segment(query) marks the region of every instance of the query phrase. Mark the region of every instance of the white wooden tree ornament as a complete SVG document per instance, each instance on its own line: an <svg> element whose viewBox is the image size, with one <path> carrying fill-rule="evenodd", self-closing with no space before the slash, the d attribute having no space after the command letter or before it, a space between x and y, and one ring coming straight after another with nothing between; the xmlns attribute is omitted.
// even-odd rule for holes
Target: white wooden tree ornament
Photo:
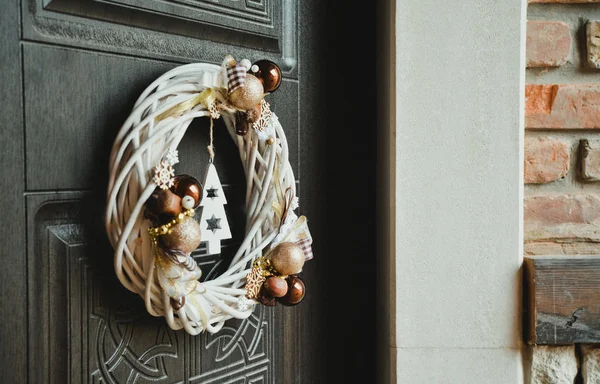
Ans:
<svg viewBox="0 0 600 384"><path fill-rule="evenodd" d="M217 254L221 253L221 240L228 239L232 237L224 207L227 201L215 167L213 163L209 163L205 176L203 187L203 194L200 206L202 209L200 224L203 242L208 242L207 246L208 254Z"/></svg>

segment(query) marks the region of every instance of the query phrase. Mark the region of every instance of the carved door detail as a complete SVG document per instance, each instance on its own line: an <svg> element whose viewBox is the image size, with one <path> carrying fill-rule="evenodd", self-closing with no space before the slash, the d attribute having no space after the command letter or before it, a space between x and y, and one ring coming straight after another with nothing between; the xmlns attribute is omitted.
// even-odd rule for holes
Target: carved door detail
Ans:
<svg viewBox="0 0 600 384"><path fill-rule="evenodd" d="M176 65L200 61L219 64L226 53L253 61L266 57L280 65L285 77L275 99L268 99L286 128L294 174L299 175L299 135L298 2L294 0L175 0L22 0L20 12L24 141L23 145L24 209L26 228L26 261L23 274L27 277L26 357L29 383L282 383L297 374L285 360L298 358L293 351L283 356L284 325L296 322L300 313L276 308L258 308L249 319L229 322L218 334L194 336L169 329L164 318L155 318L147 313L142 299L123 288L114 275L112 250L105 235L103 220L109 155L112 141L140 92L158 76ZM245 183L236 150L226 132L216 124L215 136L217 152L216 165L229 198L227 209L234 238L225 241L222 256L207 255L202 247L194 255L206 278L222 272L242 237L244 219L243 200ZM206 162L207 122L193 122L179 150L181 161L178 172L201 176Z"/></svg>

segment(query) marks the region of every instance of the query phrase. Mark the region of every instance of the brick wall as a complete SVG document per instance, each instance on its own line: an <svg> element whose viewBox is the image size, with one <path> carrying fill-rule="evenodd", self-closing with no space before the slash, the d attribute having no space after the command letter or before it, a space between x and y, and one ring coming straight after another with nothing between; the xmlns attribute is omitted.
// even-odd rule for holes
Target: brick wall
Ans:
<svg viewBox="0 0 600 384"><path fill-rule="evenodd" d="M528 0L527 53L525 123L525 172L524 249L526 255L558 255L600 254L600 0ZM600 348L596 346L567 346L563 347L537 347L533 349L531 381L537 383L600 383Z"/></svg>

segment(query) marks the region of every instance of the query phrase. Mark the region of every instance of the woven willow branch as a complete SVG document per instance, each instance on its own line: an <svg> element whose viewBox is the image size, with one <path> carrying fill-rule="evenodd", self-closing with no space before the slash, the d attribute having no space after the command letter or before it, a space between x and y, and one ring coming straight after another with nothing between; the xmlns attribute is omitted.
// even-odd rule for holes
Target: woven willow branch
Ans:
<svg viewBox="0 0 600 384"><path fill-rule="evenodd" d="M157 119L162 114L196 96L205 89L227 87L221 66L201 63L180 66L159 77L142 93L116 137L110 158L108 196L105 223L107 232L114 251L114 264L117 276L125 287L143 297L148 312L155 316L164 316L172 329L184 329L193 336L206 330L211 333L218 332L227 320L233 318L244 319L251 315L255 302L250 300L248 309L244 311L237 310L237 300L245 296L244 283L253 262L270 244L277 234L281 218L274 213L273 203L282 203L279 191L290 188L295 193L294 177L288 158L288 148L284 131L275 116L273 120L275 135L273 145L260 140L253 129L243 137L235 134L235 113L223 112L221 116L239 152L247 179L246 208L247 215L245 236L227 271L212 280L197 284L196 290L186 296L185 305L175 312L170 303L170 298L163 290L156 277L154 260L155 255L148 230L150 223L144 216L144 204L157 186L152 180L153 168L171 148L176 150L193 118L210 116L205 105L199 104L179 116Z"/></svg>

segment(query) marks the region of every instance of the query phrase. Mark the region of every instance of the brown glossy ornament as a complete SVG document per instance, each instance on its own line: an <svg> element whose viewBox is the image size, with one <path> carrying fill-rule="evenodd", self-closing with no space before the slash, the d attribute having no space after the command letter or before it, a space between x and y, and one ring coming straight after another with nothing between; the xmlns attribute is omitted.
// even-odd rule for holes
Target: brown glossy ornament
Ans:
<svg viewBox="0 0 600 384"><path fill-rule="evenodd" d="M252 73L263 83L264 91L269 93L273 92L278 89L281 84L282 76L281 71L278 65L273 62L269 60L260 60L252 64L258 66L258 71Z"/></svg>
<svg viewBox="0 0 600 384"><path fill-rule="evenodd" d="M264 89L261 81L252 74L247 74L244 85L234 90L229 96L230 103L239 109L245 111L253 108L261 102L264 97Z"/></svg>
<svg viewBox="0 0 600 384"><path fill-rule="evenodd" d="M190 196L194 199L195 203L194 208L196 208L200 205L202 193L202 186L200 182L194 177L189 175L177 175L174 179L174 184L172 188L173 192L181 198L185 196Z"/></svg>
<svg viewBox="0 0 600 384"><path fill-rule="evenodd" d="M305 285L302 279L295 275L291 275L286 279L288 286L288 291L286 295L276 300L283 305L290 306L296 305L300 303L304 299L305 295Z"/></svg>
<svg viewBox="0 0 600 384"><path fill-rule="evenodd" d="M181 197L169 190L157 189L150 197L146 203L146 207L153 213L157 215L162 219L167 221L181 212Z"/></svg>
<svg viewBox="0 0 600 384"><path fill-rule="evenodd" d="M281 275L290 275L299 273L301 271L305 261L305 257L301 247L294 242L281 242L271 251L270 258L273 266Z"/></svg>
<svg viewBox="0 0 600 384"><path fill-rule="evenodd" d="M277 298L282 297L286 295L288 290L288 285L287 281L283 278L275 276L270 276L272 277L267 278L263 284L263 289L271 296Z"/></svg>
<svg viewBox="0 0 600 384"><path fill-rule="evenodd" d="M263 287L260 291L259 295L258 296L257 301L266 306L276 306L277 302L277 300L266 292L266 291Z"/></svg>
<svg viewBox="0 0 600 384"><path fill-rule="evenodd" d="M169 229L168 233L160 236L159 239L161 245L168 249L178 250L184 253L188 254L195 250L199 245L201 241L201 232L199 223L190 216L184 216L183 220L174 225Z"/></svg>
<svg viewBox="0 0 600 384"><path fill-rule="evenodd" d="M246 118L246 114L242 112L240 118L237 119L235 127L236 133L237 134L241 136L245 136L248 133L250 125L247 121Z"/></svg>
<svg viewBox="0 0 600 384"><path fill-rule="evenodd" d="M170 298L170 303L174 310L177 311L182 308L185 304L185 297L181 297L179 300L173 299L175 298Z"/></svg>

